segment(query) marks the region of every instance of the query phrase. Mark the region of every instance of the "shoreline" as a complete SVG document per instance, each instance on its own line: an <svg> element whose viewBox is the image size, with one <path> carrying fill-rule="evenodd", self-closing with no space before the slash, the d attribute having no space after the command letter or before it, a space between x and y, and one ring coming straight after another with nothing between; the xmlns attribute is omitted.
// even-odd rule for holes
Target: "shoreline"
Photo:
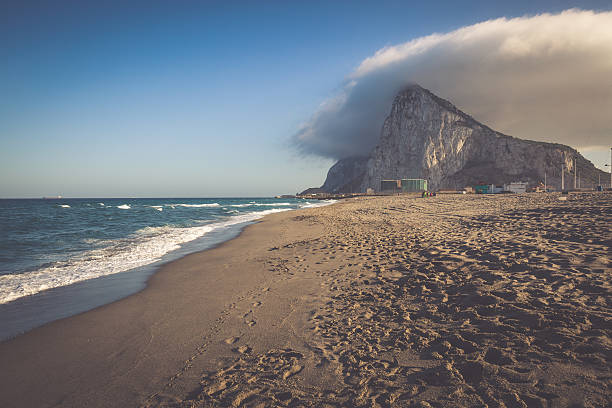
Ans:
<svg viewBox="0 0 612 408"><path fill-rule="evenodd" d="M73 283L65 286L60 286L19 298L4 304L0 304L0 319L11 325L15 328L1 331L0 336L0 342L11 340L37 328L61 319L72 317L121 300L132 295L139 293L147 288L149 280L165 266L187 256L212 249L239 236L245 228L260 221L256 220L230 226L227 231L214 231L193 241L201 241L208 240L209 235L220 234L221 238L213 237L210 243L189 249L194 245L190 242L185 246L166 254L161 260L129 270ZM50 316L41 318L40 313L48 313L49 309L54 310ZM89 295L97 297L93 299L86 299ZM23 320L28 320L33 322L24 324ZM25 306L26 310L18 310ZM72 302L75 297L80 299Z"/></svg>
<svg viewBox="0 0 612 408"><path fill-rule="evenodd" d="M0 345L2 360L0 406L209 406L213 405L320 406L414 405L423 401L442 407L474 404L530 406L605 406L609 401L611 322L612 264L609 258L611 193L570 195L566 201L557 200L558 194L506 196L493 199L474 196L449 196L424 199L397 196L345 200L331 206L272 214L245 228L239 236L212 249L192 254L170 263L150 278L147 289L113 303L36 329Z"/></svg>
<svg viewBox="0 0 612 408"><path fill-rule="evenodd" d="M120 272L101 276L47 289L33 294L20 297L9 302L0 304L0 321L4 322L0 330L0 342L17 337L35 328L60 319L76 315L119 300L145 289L149 278L163 266L190 254L210 249L239 235L245 227L266 216L269 210L264 210L262 215L257 218L236 223L233 219L248 216L257 217L257 213L241 214L208 224L212 230L193 240L181 244L179 248L164 254L160 259L138 267ZM286 211L283 207L272 211Z"/></svg>
<svg viewBox="0 0 612 408"><path fill-rule="evenodd" d="M269 213L311 206L302 200L279 201L271 198L254 201L250 198L232 199L209 199L143 199L137 200L107 199L106 203L97 201L72 199L62 204L49 204L39 200L27 200L28 204L15 204L16 199L2 205L2 209L10 219L20 219L22 212L32 217L42 217L49 222L37 226L32 222L24 226L8 223L6 240L19 242L21 233L26 233L31 239L15 250L10 259L1 259L0 292L0 303L4 304L51 289L67 286L71 284L132 270L158 262L172 260L177 252L184 254L187 247L191 253L207 247L194 244L211 235L234 225L256 220ZM58 240L59 248L47 248L48 243ZM50 222L55 217L66 218L69 222ZM176 201L191 201L186 203Z"/></svg>

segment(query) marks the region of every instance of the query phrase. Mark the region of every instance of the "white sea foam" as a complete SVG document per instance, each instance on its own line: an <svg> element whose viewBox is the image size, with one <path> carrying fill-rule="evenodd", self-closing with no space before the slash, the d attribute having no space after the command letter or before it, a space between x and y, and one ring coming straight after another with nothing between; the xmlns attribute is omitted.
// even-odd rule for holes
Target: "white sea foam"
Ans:
<svg viewBox="0 0 612 408"><path fill-rule="evenodd" d="M316 203L311 203L307 201L305 204L300 204L299 208L311 208L320 207L332 204L338 201L336 200L322 200Z"/></svg>
<svg viewBox="0 0 612 408"><path fill-rule="evenodd" d="M163 206L150 206L150 208L153 208L158 211L163 211Z"/></svg>
<svg viewBox="0 0 612 408"><path fill-rule="evenodd" d="M95 244L97 245L105 242L109 242L110 241L94 238L84 238L82 241L85 243L90 245Z"/></svg>
<svg viewBox="0 0 612 408"><path fill-rule="evenodd" d="M256 220L268 214L285 211L290 209L271 209L262 211L252 212L234 216L224 221L195 227L181 228L170 226L143 228L128 238L109 242L109 245L99 249L92 250L64 262L59 262L47 267L35 271L18 274L0 275L0 304L4 303L48 289L72 284L77 282L122 272L158 261L168 252L178 249L182 244L195 240L214 230Z"/></svg>
<svg viewBox="0 0 612 408"><path fill-rule="evenodd" d="M166 206L169 206L173 208L176 207L198 208L209 207L218 207L221 205L218 203L206 203L204 204L166 204Z"/></svg>
<svg viewBox="0 0 612 408"><path fill-rule="evenodd" d="M64 204L60 204L59 207L66 208L71 208L70 205Z"/></svg>
<svg viewBox="0 0 612 408"><path fill-rule="evenodd" d="M291 203L255 203L256 206L289 206L294 205Z"/></svg>
<svg viewBox="0 0 612 408"><path fill-rule="evenodd" d="M295 204L289 203L265 203L249 202L251 203L240 204L230 205L230 207L236 207L240 208L241 207L262 206L275 206L273 207L280 206L290 206Z"/></svg>
<svg viewBox="0 0 612 408"><path fill-rule="evenodd" d="M126 204L121 205L117 206L117 208L122 209L131 209L131 206Z"/></svg>
<svg viewBox="0 0 612 408"><path fill-rule="evenodd" d="M105 204L101 202L97 204L101 205L99 206L105 206Z"/></svg>

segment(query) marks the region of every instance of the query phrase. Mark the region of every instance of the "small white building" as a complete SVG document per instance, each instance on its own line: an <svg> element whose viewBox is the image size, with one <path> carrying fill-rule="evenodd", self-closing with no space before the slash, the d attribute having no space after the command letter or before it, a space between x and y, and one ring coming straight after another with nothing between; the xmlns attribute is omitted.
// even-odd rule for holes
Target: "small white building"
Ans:
<svg viewBox="0 0 612 408"><path fill-rule="evenodd" d="M490 184L488 190L489 194L498 194L503 192L505 186L500 185Z"/></svg>
<svg viewBox="0 0 612 408"><path fill-rule="evenodd" d="M512 182L504 185L504 191L506 191L514 193L524 193L526 192L528 183L526 182Z"/></svg>

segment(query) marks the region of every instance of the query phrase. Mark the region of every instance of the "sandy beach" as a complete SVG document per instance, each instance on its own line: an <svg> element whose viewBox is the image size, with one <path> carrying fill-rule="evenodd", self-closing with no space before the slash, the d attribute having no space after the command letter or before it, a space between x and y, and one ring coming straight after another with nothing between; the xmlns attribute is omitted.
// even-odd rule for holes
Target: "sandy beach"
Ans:
<svg viewBox="0 0 612 408"><path fill-rule="evenodd" d="M43 326L0 345L0 407L127 407L290 406L343 407L404 406L427 407L605 407L612 406L612 227L612 193L575 193L560 201L560 193L486 196L466 195L363 197L342 201L330 206L273 214L246 228L240 236L214 249L190 255L162 267L142 292L101 308Z"/></svg>

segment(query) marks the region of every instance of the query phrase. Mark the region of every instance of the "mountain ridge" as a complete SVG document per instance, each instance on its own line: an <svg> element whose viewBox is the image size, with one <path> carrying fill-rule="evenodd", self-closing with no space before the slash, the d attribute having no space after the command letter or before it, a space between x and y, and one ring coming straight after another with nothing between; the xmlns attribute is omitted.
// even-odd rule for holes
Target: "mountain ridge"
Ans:
<svg viewBox="0 0 612 408"><path fill-rule="evenodd" d="M533 185L543 181L546 172L548 184L560 188L562 162L565 170L566 188L574 183L568 178L574 170L574 159L584 185L596 184L598 175L604 176L609 174L596 168L576 150L566 145L522 139L499 132L478 121L449 102L414 83L396 94L389 114L384 121L377 146L366 156L354 156L341 159L332 166L321 189L330 193L348 193L365 192L369 187L379 192L381 179L412 178L426 178L431 189L450 188L460 188L482 182L489 184L501 184L513 181L526 181Z"/></svg>

